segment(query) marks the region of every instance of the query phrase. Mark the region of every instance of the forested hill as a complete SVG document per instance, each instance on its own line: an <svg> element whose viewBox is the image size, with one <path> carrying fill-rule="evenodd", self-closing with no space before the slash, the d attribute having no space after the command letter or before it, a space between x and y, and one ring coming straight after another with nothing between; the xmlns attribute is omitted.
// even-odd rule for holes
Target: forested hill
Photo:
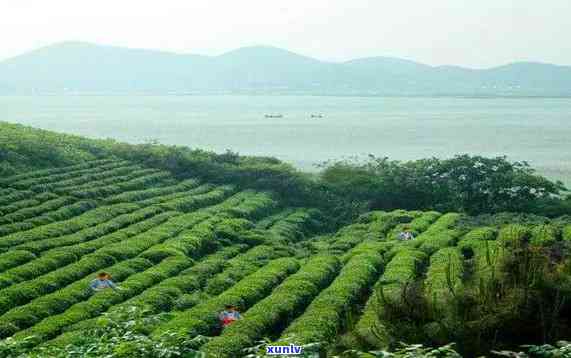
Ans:
<svg viewBox="0 0 571 358"><path fill-rule="evenodd" d="M122 48L75 42L65 42L40 49L0 62L0 93L8 94L77 93L234 93L254 93L366 95L408 95L495 96L499 95L516 96L571 96L571 67L529 62L517 62L487 69L471 69L454 66L432 66L396 58L384 57L365 58L339 63L327 62L303 56L278 48L263 46L242 48L217 56L207 56L180 54L148 50Z"/></svg>

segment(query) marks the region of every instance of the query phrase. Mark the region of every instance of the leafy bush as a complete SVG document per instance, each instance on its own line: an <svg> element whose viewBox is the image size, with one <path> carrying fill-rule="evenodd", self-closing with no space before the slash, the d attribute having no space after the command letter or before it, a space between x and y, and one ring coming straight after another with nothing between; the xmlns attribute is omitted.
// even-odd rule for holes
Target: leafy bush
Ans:
<svg viewBox="0 0 571 358"><path fill-rule="evenodd" d="M87 254L103 246L111 241L106 237L123 229L128 228L129 232L136 232L139 226L136 224L161 214L164 211L160 208L154 206L119 215L112 219L102 223L79 231L71 234L31 242L19 245L19 248L31 251L38 254L41 253L43 258L49 257L53 253L60 255L63 253L72 254L80 256ZM170 212L169 215L163 215L159 217L174 216L174 212ZM161 221L151 220L157 224ZM67 247L64 249L57 249L60 247Z"/></svg>
<svg viewBox="0 0 571 358"><path fill-rule="evenodd" d="M524 358L567 358L571 357L571 342L565 341L558 341L554 347L554 345L546 344L538 346L536 345L526 345L522 346L527 352L527 354L523 352L517 352L502 350L504 351L493 351L494 355L503 357Z"/></svg>
<svg viewBox="0 0 571 358"><path fill-rule="evenodd" d="M88 288L89 284L94 277L90 275L83 278L57 291L35 298L27 304L16 307L10 310L0 317L0 336L6 337L33 325L39 322L44 318L61 313L74 304L89 298L92 292ZM151 267L152 263L147 260L138 258L131 260L127 260L122 262L105 268L108 272L112 272L116 281L120 281L139 271ZM22 333L23 338L32 334Z"/></svg>
<svg viewBox="0 0 571 358"><path fill-rule="evenodd" d="M138 189L154 185L158 185L164 181L171 179L171 174L164 172L158 172L155 170L142 170L140 171L135 171L124 177L119 177L111 178L107 183L99 182L97 186L89 185L77 188L65 188L61 190L62 194L68 193L74 197L85 198L101 198L131 190Z"/></svg>
<svg viewBox="0 0 571 358"><path fill-rule="evenodd" d="M21 265L27 262L36 258L36 255L28 251L22 250L13 250L2 254L0 254L0 272L4 272L8 269ZM0 276L0 280L6 280L5 277ZM12 281L9 278L8 281Z"/></svg>
<svg viewBox="0 0 571 358"><path fill-rule="evenodd" d="M51 183L65 182L92 173L94 176L126 165L128 163L124 161L108 161L102 162L92 161L94 165L82 167L78 170L75 170L79 167L73 166L65 167L61 168L59 173L46 175L35 175L38 173L43 173L43 171L31 172L29 177L26 177L19 180L13 180L7 184L18 189L30 189L34 187L39 189L34 191L46 191L41 189L41 186L46 185L46 190Z"/></svg>
<svg viewBox="0 0 571 358"><path fill-rule="evenodd" d="M17 340L10 338L0 341L0 357L22 357L37 358L50 357L57 358L80 357L84 358L93 357L125 358L160 357L164 358L179 357L201 357L195 348L204 343L205 338L183 336L167 332L163 335L152 339L143 333L150 327L165 321L168 317L164 315L148 315L146 311L136 307L130 307L110 314L104 314L99 324L83 331L65 346L41 346L30 352L29 343L36 339L32 336Z"/></svg>
<svg viewBox="0 0 571 358"><path fill-rule="evenodd" d="M531 245L542 246L546 247L553 245L561 236L560 230L553 225L539 225L532 228L531 233Z"/></svg>
<svg viewBox="0 0 571 358"><path fill-rule="evenodd" d="M258 339L268 332L272 332L276 327L286 324L303 310L319 292L331 282L338 271L340 265L338 259L332 256L315 256L308 261L299 271L289 277L272 291L271 295L262 300L249 309L241 320L234 323L223 331L222 335L213 339L201 349L209 355L219 357L235 357L240 355L243 349L251 345Z"/></svg>
<svg viewBox="0 0 571 358"><path fill-rule="evenodd" d="M121 302L142 292L153 285L167 278L175 275L193 263L187 257L174 256L165 259L161 262L140 272L134 273L124 279L120 286L122 290L118 291L111 290L95 293L86 300L78 303L70 307L64 312L58 315L53 314L43 320L27 331L18 333L15 337L21 337L27 335L33 335L42 341L53 338L60 333L67 327L81 321L92 318L104 312L113 305Z"/></svg>
<svg viewBox="0 0 571 358"><path fill-rule="evenodd" d="M139 208L136 204L117 204L112 206L97 208L93 210L89 211L82 215L63 221L53 223L48 225L44 225L27 231L6 236L0 242L0 247L11 247L15 245L38 240L48 238L69 234L91 226L93 226L111 219L115 216L135 211Z"/></svg>
<svg viewBox="0 0 571 358"><path fill-rule="evenodd" d="M172 194L183 192L196 188L201 183L196 179L187 179L171 186L159 187L154 187L146 189L134 190L114 195L104 200L106 204L113 204L123 202L137 202L156 197Z"/></svg>
<svg viewBox="0 0 571 358"><path fill-rule="evenodd" d="M279 340L290 343L303 344L317 341L324 342L329 342L335 338L350 307L358 301L377 277L380 272L383 260L381 253L375 249L354 256L345 264L340 273L330 286L325 289L315 298L302 315L295 320L283 333Z"/></svg>
<svg viewBox="0 0 571 358"><path fill-rule="evenodd" d="M458 155L453 158L443 160L435 158L406 162L392 161L387 158L377 158L371 155L368 161L361 163L344 160L323 163L324 170L321 176L323 182L335 192L349 200L369 203L370 208L383 210L395 208L466 212L472 214L508 211L523 211L534 212L541 201L553 194L558 195L564 188L561 182L554 183L535 173L526 162L509 162L505 157L487 158L479 156Z"/></svg>
<svg viewBox="0 0 571 358"><path fill-rule="evenodd" d="M0 218L0 225L8 223L12 223L21 221L38 216L51 211L56 210L65 205L71 204L77 200L71 197L52 198L54 200L49 200L42 203L42 202L36 200L32 200L38 203L26 203L21 210L16 211L9 214L4 214L2 218ZM1 208L0 210L5 210L5 208Z"/></svg>
<svg viewBox="0 0 571 358"><path fill-rule="evenodd" d="M282 258L270 262L268 265L243 279L231 288L225 291L221 294L188 310L175 314L172 320L158 327L153 332L153 336L159 336L166 331L173 331L193 336L199 334L213 334L219 326L217 315L224 307L227 304L233 304L243 309L247 309L270 293L272 289L276 286L288 276L298 270L300 264L294 259L286 258Z"/></svg>
<svg viewBox="0 0 571 358"><path fill-rule="evenodd" d="M18 181L30 179L32 178L53 176L58 174L81 170L88 169L107 164L114 162L114 159L100 159L98 160L89 160L82 163L65 166L59 166L51 167L47 169L27 171L20 174L4 177L0 179L0 186L7 186ZM1 123L0 126L4 127L8 124ZM18 128L18 126L11 125L15 128Z"/></svg>

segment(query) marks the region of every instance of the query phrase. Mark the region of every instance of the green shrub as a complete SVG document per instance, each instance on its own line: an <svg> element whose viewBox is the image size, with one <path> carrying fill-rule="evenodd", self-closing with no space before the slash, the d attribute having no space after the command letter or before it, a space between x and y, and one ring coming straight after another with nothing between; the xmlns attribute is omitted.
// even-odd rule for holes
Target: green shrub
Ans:
<svg viewBox="0 0 571 358"><path fill-rule="evenodd" d="M27 205L22 209L3 216L0 220L0 225L8 223L12 223L21 221L38 216L51 211L56 210L65 205L68 205L76 201L76 199L69 197L60 197L42 203L38 202L39 205Z"/></svg>
<svg viewBox="0 0 571 358"><path fill-rule="evenodd" d="M457 247L448 247L439 250L430 257L430 262L424 284L424 293L430 304L435 316L442 315L443 312L450 308L450 304L455 295L460 293L463 285L464 268L463 261L463 257L460 251Z"/></svg>
<svg viewBox="0 0 571 358"><path fill-rule="evenodd" d="M561 232L556 226L552 225L536 225L531 230L531 237L530 241L531 245L548 247L554 244L561 236Z"/></svg>
<svg viewBox="0 0 571 358"><path fill-rule="evenodd" d="M136 223L152 217L162 212L162 209L155 207L148 207L130 213L119 215L106 222L87 228L71 234L45 239L23 244L17 247L29 250L35 253L38 253L64 246L68 249L77 250L77 253L81 252L81 255L89 253L89 250L83 250L87 247L93 248L96 244L93 242L87 245L77 245L86 242L90 242L94 240L98 240L107 235L120 230ZM58 252L57 249L52 251Z"/></svg>
<svg viewBox="0 0 571 358"><path fill-rule="evenodd" d="M33 217L21 222L0 226L0 236L2 236L17 233L20 231L30 230L38 226L40 226L54 223L54 227L57 221L67 220L71 220L78 215L85 213L98 205L93 201L81 201L73 204L67 205L56 210L39 216Z"/></svg>
<svg viewBox="0 0 571 358"><path fill-rule="evenodd" d="M38 323L41 319L61 313L74 304L86 299L92 294L88 288L90 283L95 277L91 275L83 278L55 292L38 297L26 304L12 309L0 317L1 337L5 337L23 329ZM137 272L153 266L149 261L137 257L136 259L124 261L109 267L103 268L108 272L112 272L114 280L120 281ZM20 336L25 337L32 334L22 333ZM18 322L17 326L13 323Z"/></svg>
<svg viewBox="0 0 571 358"><path fill-rule="evenodd" d="M231 303L245 310L266 296L275 287L288 276L298 270L299 265L296 260L289 258L283 258L272 261L266 266L241 280L235 285L221 294L203 303L196 306L189 310L178 313L168 322L158 327L153 332L153 336L159 336L166 331L172 331L179 332L193 336L199 334L205 335L213 333L218 327L218 322L217 315L223 309L225 305Z"/></svg>
<svg viewBox="0 0 571 358"><path fill-rule="evenodd" d="M28 251L22 250L14 250L1 254L0 255L0 272L4 272L9 269L23 264L36 258L36 255ZM0 287L7 287L4 285L0 284ZM0 275L3 279L7 279L1 276L5 275Z"/></svg>
<svg viewBox="0 0 571 358"><path fill-rule="evenodd" d="M571 225L566 225L563 229L562 234L562 238L564 241L571 242Z"/></svg>
<svg viewBox="0 0 571 358"><path fill-rule="evenodd" d="M373 291L367 302L362 315L356 325L354 330L358 337L369 344L375 346L387 346L391 339L390 335L386 330L383 322L379 321L379 317L382 313L383 309L383 305L388 304L395 306L400 305L403 291L406 285L412 283L425 265L428 256L422 251L407 249L405 248L398 251L386 266L385 270L383 274L374 286Z"/></svg>
<svg viewBox="0 0 571 358"><path fill-rule="evenodd" d="M204 291L211 295L216 295L221 293L232 286L233 284L267 264L269 261L278 257L277 253L274 247L262 245L253 248L242 254L237 256L233 259L229 260L224 271L210 279L205 287Z"/></svg>
<svg viewBox="0 0 571 358"><path fill-rule="evenodd" d="M24 232L11 234L3 238L0 242L0 247L11 247L19 244L73 233L85 228L90 227L109 220L119 215L132 212L140 208L136 205L132 204L117 204L112 206L96 208L83 214L64 221L57 222L32 229Z"/></svg>
<svg viewBox="0 0 571 358"><path fill-rule="evenodd" d="M142 169L140 166L130 163L126 163L122 165L103 168L100 167L98 170L88 170L78 176L75 175L68 179L62 180L62 178L57 179L54 177L41 178L47 181L43 183L37 179L31 179L30 184L26 183L25 186L36 192L41 192L50 191L58 193L63 193L62 189L77 187L83 185L98 183L110 178L128 174Z"/></svg>
<svg viewBox="0 0 571 358"><path fill-rule="evenodd" d="M14 191L6 194L2 196L0 196L0 206L4 207L7 205L11 205L15 202L25 200L30 198L34 196L35 194L34 192L30 191L18 191L14 190Z"/></svg>
<svg viewBox="0 0 571 358"><path fill-rule="evenodd" d="M109 159L100 159L98 160L92 160L82 163L59 167L53 167L48 169L38 170L31 171L20 174L15 175L0 179L0 186L4 185L8 186L16 182L34 178L43 177L52 177L62 173L66 173L83 170L90 170L98 166L101 166L112 163L115 160Z"/></svg>
<svg viewBox="0 0 571 358"><path fill-rule="evenodd" d="M320 229L322 222L322 215L319 210L313 209L299 208L289 214L283 218L274 222L267 230L268 240L270 242L276 242L280 240L284 243L291 242L296 242L304 239L307 235Z"/></svg>
<svg viewBox="0 0 571 358"><path fill-rule="evenodd" d="M124 166L128 163L124 161L107 161L109 162L97 163L100 164L90 167L86 167L79 170L73 170L73 167L63 168L61 169L69 169L57 174L35 176L12 181L9 185L20 189L27 189L34 186L47 185L50 183L56 183L65 181L73 178L80 177L85 174L89 175L89 173L94 175L112 170L115 168L119 168Z"/></svg>
<svg viewBox="0 0 571 358"><path fill-rule="evenodd" d="M466 258L467 257L473 260L473 271L472 278L473 284L481 286L493 284L495 280L501 278L501 266L503 262L508 254L510 249L505 246L500 240L479 240L471 238L472 239L462 240L457 244Z"/></svg>
<svg viewBox="0 0 571 358"><path fill-rule="evenodd" d="M243 349L251 345L267 332L271 332L278 326L286 323L301 312L321 290L329 284L337 273L340 265L339 260L332 256L314 256L300 270L283 281L278 287L273 290L271 295L260 301L247 311L242 320L234 323L223 331L222 335L213 339L201 349L209 355L219 357L235 357L240 355Z"/></svg>
<svg viewBox="0 0 571 358"><path fill-rule="evenodd" d="M189 338L168 332L162 336L152 339L145 334L147 329L165 320L165 315L155 315L149 316L145 310L135 307L129 307L120 311L104 315L100 324L91 327L76 334L68 334L65 338L65 343L61 346L50 344L40 346L31 351L29 347L37 344L37 340L34 336L16 340L10 338L0 342L0 357L18 357L23 356L31 358L42 358L46 357L61 358L67 358L72 356L89 357L112 357L116 358L137 357L156 357L171 358L184 356L189 357L197 356L195 348L204 342L204 337Z"/></svg>
<svg viewBox="0 0 571 358"><path fill-rule="evenodd" d="M517 224L512 224L502 227L499 232L497 240L506 247L511 248L519 248L526 244L530 241L531 235L529 228L523 225Z"/></svg>
<svg viewBox="0 0 571 358"><path fill-rule="evenodd" d="M131 298L122 303L117 304L110 308L109 312L122 311L132 306L143 307L150 312L157 312L168 311L172 309L176 301L180 298L183 293L202 288L208 278L221 271L224 267L226 260L236 255L246 248L243 246L237 245L233 247L225 248L213 254L208 256L203 260L174 276L166 279L154 286ZM86 329L96 324L97 318L86 320L65 328L66 331L72 331ZM192 298L196 300L204 300L204 296L200 295L196 295Z"/></svg>
<svg viewBox="0 0 571 358"><path fill-rule="evenodd" d="M196 188L200 183L200 181L196 179L188 179L169 186L147 188L138 190L132 190L120 193L104 199L105 204L114 204L122 202L139 202L148 199L162 196L187 191Z"/></svg>
<svg viewBox="0 0 571 358"><path fill-rule="evenodd" d="M308 307L303 314L294 321L282 334L280 341L291 343L331 342L335 337L341 327L349 308L360 299L377 277L380 272L383 259L381 254L374 249L352 257L345 265L333 283L319 294Z"/></svg>
<svg viewBox="0 0 571 358"><path fill-rule="evenodd" d="M88 300L75 304L59 315L51 315L28 330L17 334L16 337L21 337L27 334L36 336L36 339L43 341L52 338L61 333L64 328L78 322L92 318L104 312L113 305L121 302L126 299L142 292L147 288L161 281L178 273L192 264L192 261L184 257L176 256L168 258L144 271L133 274L123 281L120 285L121 291L116 291L110 290L92 295Z"/></svg>
<svg viewBox="0 0 571 358"><path fill-rule="evenodd" d="M470 240L495 240L498 232L495 228L489 227L480 227L473 229L466 233L462 239L463 241Z"/></svg>
<svg viewBox="0 0 571 358"><path fill-rule="evenodd" d="M232 186L222 186L216 188L209 192L181 198L166 202L158 205L167 210L173 210L187 212L198 209L205 206L216 204L236 191L236 189Z"/></svg>
<svg viewBox="0 0 571 358"><path fill-rule="evenodd" d="M1 224L11 223L12 222L17 221L18 217L17 215L14 215L14 213L22 209L23 209L39 205L42 203L35 198L29 198L31 199L26 199L14 202L8 205L0 206L0 215L3 215L0 219Z"/></svg>
<svg viewBox="0 0 571 358"><path fill-rule="evenodd" d="M83 198L101 198L131 190L139 189L153 185L157 185L172 178L170 174L165 172L157 172L154 170L140 170L142 171L132 173L124 177L116 177L106 183L99 182L97 187L92 186L75 188L64 189L63 192L67 192L76 197Z"/></svg>
<svg viewBox="0 0 571 358"><path fill-rule="evenodd" d="M410 229L412 233L416 236L425 231L443 214L435 211L426 211L428 212L423 212L418 216L414 218L411 222L407 223L403 223L398 225L392 230L387 234L387 239L393 239L397 238L399 233L403 231L406 228Z"/></svg>
<svg viewBox="0 0 571 358"><path fill-rule="evenodd" d="M216 188L216 186L212 184L203 184L184 191L162 194L150 197L140 201L137 203L142 206L148 206L155 205L196 195L208 193Z"/></svg>

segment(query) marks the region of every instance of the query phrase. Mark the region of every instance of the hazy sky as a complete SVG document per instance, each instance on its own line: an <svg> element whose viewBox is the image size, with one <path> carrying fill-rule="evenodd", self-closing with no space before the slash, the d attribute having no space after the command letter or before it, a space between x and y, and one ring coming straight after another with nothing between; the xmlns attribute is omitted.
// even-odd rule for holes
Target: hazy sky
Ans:
<svg viewBox="0 0 571 358"><path fill-rule="evenodd" d="M320 59L337 61L369 56L392 56L406 58L430 64L454 64L475 67L486 67L518 60L529 60L571 65L571 47L568 42L571 35L571 0L280 0L179 0L148 1L144 0L100 0L96 1L60 0L2 0L0 4L0 59L16 55L34 48L68 40L86 41L113 45L215 55L243 46L263 44L281 47Z"/></svg>

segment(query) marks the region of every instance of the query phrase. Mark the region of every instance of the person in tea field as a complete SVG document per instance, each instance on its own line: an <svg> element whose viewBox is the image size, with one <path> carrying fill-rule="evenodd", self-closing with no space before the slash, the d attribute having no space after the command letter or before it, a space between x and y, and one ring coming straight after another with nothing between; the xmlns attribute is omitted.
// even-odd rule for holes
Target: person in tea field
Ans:
<svg viewBox="0 0 571 358"><path fill-rule="evenodd" d="M237 311L235 306L233 305L227 304L229 305L225 305L225 307L224 311L220 312L219 316L218 317L223 328L227 327L228 326L234 322L241 319L241 314Z"/></svg>
<svg viewBox="0 0 571 358"><path fill-rule="evenodd" d="M410 229L407 227L405 227L403 231L399 233L398 238L400 239L398 240L406 241L413 240L414 238L414 236Z"/></svg>
<svg viewBox="0 0 571 358"><path fill-rule="evenodd" d="M93 280L90 284L90 289L95 292L103 290L110 288L114 290L117 290L121 288L117 287L111 279L111 277L108 273L104 272L101 272L97 274L96 279Z"/></svg>

